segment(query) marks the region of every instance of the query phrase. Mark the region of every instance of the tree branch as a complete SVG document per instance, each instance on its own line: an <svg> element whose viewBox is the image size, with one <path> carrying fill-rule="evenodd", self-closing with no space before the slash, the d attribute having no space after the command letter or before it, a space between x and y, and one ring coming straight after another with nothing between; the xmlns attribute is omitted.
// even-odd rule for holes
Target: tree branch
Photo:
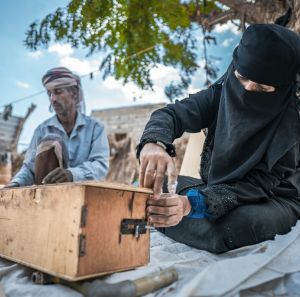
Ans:
<svg viewBox="0 0 300 297"><path fill-rule="evenodd" d="M235 12L234 11L230 9L215 16L210 18L207 23L207 29L210 30L211 30L212 27L217 24L223 24L227 22L228 20L232 20L233 19L237 16Z"/></svg>
<svg viewBox="0 0 300 297"><path fill-rule="evenodd" d="M236 18L235 12L231 10L226 10L228 11L219 12L215 12L209 15L205 15L197 13L190 17L190 20L197 23L202 26L205 30L210 31L211 31L212 27L217 24L221 24L225 23L229 20Z"/></svg>
<svg viewBox="0 0 300 297"><path fill-rule="evenodd" d="M271 23L275 21L275 19L284 14L287 8L286 1L280 0L256 0L255 3L251 3L244 0L218 0L218 2L230 8L237 15L239 19L242 19L244 14L246 23Z"/></svg>

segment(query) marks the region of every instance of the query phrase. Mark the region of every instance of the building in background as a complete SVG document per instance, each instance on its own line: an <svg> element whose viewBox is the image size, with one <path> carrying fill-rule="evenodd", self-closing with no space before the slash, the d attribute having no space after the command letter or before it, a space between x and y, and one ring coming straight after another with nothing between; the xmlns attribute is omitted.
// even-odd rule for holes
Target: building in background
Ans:
<svg viewBox="0 0 300 297"><path fill-rule="evenodd" d="M8 183L13 175L19 167L20 160L23 161L23 156L17 153L17 148L20 136L25 122L30 115L36 107L35 105L31 105L28 109L26 115L23 117L19 117L12 115L12 106L8 104L0 115L0 185Z"/></svg>
<svg viewBox="0 0 300 297"><path fill-rule="evenodd" d="M110 145L110 169L107 178L108 181L115 182L120 182L128 184L136 182L138 178L139 163L135 156L135 148L138 143L146 124L150 118L153 111L166 106L166 103L160 103L156 104L147 104L97 110L93 110L91 114L92 117L99 120L104 124L106 132L108 136ZM185 133L182 137L174 142L176 147L177 154L176 161L176 165L179 173L188 138L188 133Z"/></svg>
<svg viewBox="0 0 300 297"><path fill-rule="evenodd" d="M148 104L96 110L92 111L91 116L96 119L100 120L104 125L109 139L110 147L110 169L107 178L108 181L129 184L136 182L138 178L139 167L139 163L135 155L135 150L146 124L150 118L153 111L166 106L166 103L160 103L158 104ZM24 117L18 117L13 115L9 112L0 113L0 184L7 184L11 178L18 170L22 164L25 152L18 154L17 149L19 138L26 120L33 111L35 107L33 104L28 110ZM186 133L180 138L175 141L177 155L176 160L176 166L179 173L182 162L188 139L188 133Z"/></svg>

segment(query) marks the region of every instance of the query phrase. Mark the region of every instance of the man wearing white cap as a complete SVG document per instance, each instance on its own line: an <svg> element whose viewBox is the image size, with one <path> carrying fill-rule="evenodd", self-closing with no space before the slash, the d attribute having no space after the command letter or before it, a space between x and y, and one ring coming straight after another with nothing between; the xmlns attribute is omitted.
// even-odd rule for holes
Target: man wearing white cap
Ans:
<svg viewBox="0 0 300 297"><path fill-rule="evenodd" d="M79 77L66 68L62 67L58 67L49 70L42 78L42 82L47 91L50 101L50 109L55 111L55 115L38 126L35 131L29 147L27 151L23 165L21 169L6 187L24 186L43 183L56 183L77 181L84 180L103 180L108 172L109 160L109 148L108 141L103 124L83 114L81 110L84 103L83 94ZM54 156L54 161L51 165L51 156Z"/></svg>

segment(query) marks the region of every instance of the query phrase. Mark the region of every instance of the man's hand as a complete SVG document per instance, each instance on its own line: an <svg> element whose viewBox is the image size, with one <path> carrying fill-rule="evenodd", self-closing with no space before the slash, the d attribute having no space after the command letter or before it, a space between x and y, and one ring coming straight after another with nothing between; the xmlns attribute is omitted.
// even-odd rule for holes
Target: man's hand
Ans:
<svg viewBox="0 0 300 297"><path fill-rule="evenodd" d="M11 182L7 184L2 188L6 189L4 188L9 188L20 187L20 185L16 182Z"/></svg>
<svg viewBox="0 0 300 297"><path fill-rule="evenodd" d="M71 172L68 170L61 168L58 167L53 170L43 179L42 184L51 184L56 183L71 182L73 181L73 177Z"/></svg>
<svg viewBox="0 0 300 297"><path fill-rule="evenodd" d="M168 227L177 225L181 221L184 216L188 215L191 210L191 206L187 197L175 194L176 195L165 194L161 194L160 198L156 199L152 196L147 202L147 210L148 222L155 227Z"/></svg>
<svg viewBox="0 0 300 297"><path fill-rule="evenodd" d="M154 197L158 199L161 193L164 179L165 172L168 176L168 184L173 186L176 182L177 176L176 172L176 168L173 160L164 149L160 146L154 143L147 143L143 148L140 155L140 164L139 183L141 187L152 188L154 192Z"/></svg>

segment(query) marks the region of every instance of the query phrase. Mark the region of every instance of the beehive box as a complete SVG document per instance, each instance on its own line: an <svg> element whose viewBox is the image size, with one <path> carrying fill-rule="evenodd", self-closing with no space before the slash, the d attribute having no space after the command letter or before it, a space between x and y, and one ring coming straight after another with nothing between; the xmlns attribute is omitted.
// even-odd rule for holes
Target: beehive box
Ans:
<svg viewBox="0 0 300 297"><path fill-rule="evenodd" d="M68 183L55 185L35 186L0 190L0 256L55 276L71 281L81 280L113 272L131 269L135 267L146 265L149 261L149 232L145 225L145 215L146 201L151 192L147 189L102 182Z"/></svg>

